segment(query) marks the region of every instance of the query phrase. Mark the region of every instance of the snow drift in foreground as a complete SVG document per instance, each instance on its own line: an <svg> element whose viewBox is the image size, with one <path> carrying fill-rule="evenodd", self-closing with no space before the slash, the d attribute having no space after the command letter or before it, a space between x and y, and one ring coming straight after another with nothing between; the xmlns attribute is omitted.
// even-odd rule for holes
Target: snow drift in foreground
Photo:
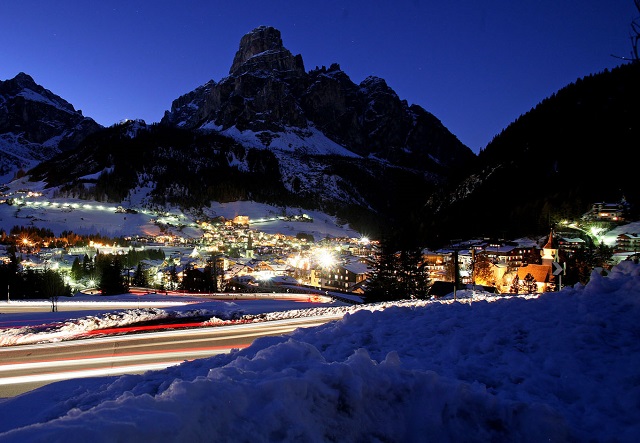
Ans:
<svg viewBox="0 0 640 443"><path fill-rule="evenodd" d="M222 441L383 442L432 441L446 442L637 441L640 424L640 266L624 261L605 277L594 273L589 284L529 299L520 297L446 303L405 304L372 311L363 309L320 327L298 330L287 336L262 338L246 349L139 375L93 378L58 382L0 402L0 440L4 442Z"/></svg>

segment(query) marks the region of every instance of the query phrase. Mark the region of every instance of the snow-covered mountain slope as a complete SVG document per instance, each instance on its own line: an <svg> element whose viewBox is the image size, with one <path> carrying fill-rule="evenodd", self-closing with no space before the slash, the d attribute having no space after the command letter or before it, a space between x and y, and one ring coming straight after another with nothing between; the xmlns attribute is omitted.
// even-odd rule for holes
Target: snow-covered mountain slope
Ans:
<svg viewBox="0 0 640 443"><path fill-rule="evenodd" d="M110 203L127 207L137 198L145 209L176 208L183 212L203 210L216 202L251 201L283 208L305 208L337 216L341 224L352 223L359 229L378 229L380 223L396 224L403 219L417 219L411 212L423 206L426 196L445 181L451 171L476 157L428 111L400 99L382 78L368 77L357 86L337 64L305 71L301 55L292 55L283 45L279 30L262 26L243 36L227 77L217 82L212 80L175 100L160 123L148 126L142 121L127 121L102 129L64 100L40 86L24 73L0 85L2 111L9 122L0 130L0 149L4 147L4 157L0 156L0 176L4 171L6 180L18 176L19 167L28 174L28 183L44 183L51 197Z"/></svg>
<svg viewBox="0 0 640 443"><path fill-rule="evenodd" d="M163 233L177 235L181 237L197 239L202 237L204 231L196 221L221 217L229 220L239 215L250 217L250 228L270 234L278 233L294 236L300 232L311 235L318 240L327 237L360 237L359 233L348 225L325 213L290 207L286 208L253 201L237 201L225 203L211 203L197 210L185 211L169 206L149 209L147 189L137 188L125 203L127 210L118 204L56 196L58 189L47 188L44 182L31 182L23 178L11 182L5 192L11 203L0 204L0 229L8 232L15 226L35 227L49 229L58 236L64 230L83 235L98 234L109 237L132 236L154 236ZM306 214L303 220L296 216Z"/></svg>
<svg viewBox="0 0 640 443"><path fill-rule="evenodd" d="M0 183L9 181L19 173L23 173L43 160L49 159L63 151L74 148L89 134L101 128L95 121L84 116L65 100L39 85L28 74L20 73L12 79L0 82Z"/></svg>

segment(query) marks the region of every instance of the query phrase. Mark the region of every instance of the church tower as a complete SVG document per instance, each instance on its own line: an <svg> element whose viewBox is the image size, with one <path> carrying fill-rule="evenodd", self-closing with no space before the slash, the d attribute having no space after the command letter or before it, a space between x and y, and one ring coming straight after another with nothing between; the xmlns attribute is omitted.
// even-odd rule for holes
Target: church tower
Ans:
<svg viewBox="0 0 640 443"><path fill-rule="evenodd" d="M555 248L555 243L553 235L553 229L550 233L547 243L543 247L541 252L542 262L543 265L553 266L552 263L557 260L558 254L558 250L556 246Z"/></svg>
<svg viewBox="0 0 640 443"><path fill-rule="evenodd" d="M249 232L246 249L245 252L245 256L248 258L254 258L254 254L253 241L251 232Z"/></svg>

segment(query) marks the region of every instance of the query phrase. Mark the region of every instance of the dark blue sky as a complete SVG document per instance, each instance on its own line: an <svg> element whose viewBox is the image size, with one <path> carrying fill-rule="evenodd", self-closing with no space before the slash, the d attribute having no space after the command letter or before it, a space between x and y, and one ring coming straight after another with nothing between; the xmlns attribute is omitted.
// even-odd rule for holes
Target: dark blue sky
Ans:
<svg viewBox="0 0 640 443"><path fill-rule="evenodd" d="M0 20L0 80L8 80L21 71L31 75L35 81L73 104L106 127L125 118L141 118L150 123L159 121L173 100L210 80L219 81L227 75L242 36L261 24L280 29L285 47L295 54L301 54L307 70L336 62L356 84L371 74L383 78L401 97L430 111L465 144L477 153L499 132L546 97L580 77L610 69L623 62L613 56L630 55L629 24L638 14L631 0L499 0L293 1L270 0L216 1L140 1L21 0L2 4Z"/></svg>

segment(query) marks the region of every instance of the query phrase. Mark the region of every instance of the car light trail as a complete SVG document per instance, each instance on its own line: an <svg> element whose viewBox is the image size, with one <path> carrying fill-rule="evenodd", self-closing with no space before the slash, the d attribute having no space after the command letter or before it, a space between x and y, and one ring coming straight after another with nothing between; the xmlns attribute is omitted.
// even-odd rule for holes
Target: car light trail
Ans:
<svg viewBox="0 0 640 443"><path fill-rule="evenodd" d="M110 335L123 333L127 333L167 329L194 328L204 326L202 322L198 322L196 323L186 323L164 324L151 325L110 328L99 329L87 331L77 337L100 335Z"/></svg>
<svg viewBox="0 0 640 443"><path fill-rule="evenodd" d="M153 370L162 369L201 357L206 357L230 352L231 348L222 346L194 349L186 349L157 353L130 354L119 356L91 357L69 360L55 361L55 366L60 368L77 366L88 363L98 366L84 369L66 370L45 373L20 376L0 377L0 385L9 385L25 383L33 383L50 382L67 379L99 376L131 374ZM50 361L42 361L38 362L0 365L0 372L18 371L22 372L35 369L50 368L54 362ZM189 353L190 359L172 359L148 363L126 364L117 364L123 362L142 361L163 356L171 356L171 354L180 354ZM248 347L249 343L244 345L236 345L232 348L238 349Z"/></svg>
<svg viewBox="0 0 640 443"><path fill-rule="evenodd" d="M190 329L177 329L126 335L101 337L95 336L84 339L34 345L0 347L0 398L16 395L52 382L68 379L141 373L151 370L162 369L196 359L210 357L248 347L258 337L287 334L300 327L317 326L341 316L337 315L301 318Z"/></svg>
<svg viewBox="0 0 640 443"><path fill-rule="evenodd" d="M201 355L206 356L229 352L231 348L224 346L214 346L216 347L194 348L187 348L162 352L132 352L115 356L111 355L88 356L79 358L64 360L49 360L37 361L30 363L18 363L4 364L0 365L0 373L11 371L22 371L30 369L45 368L50 367L54 362L56 366L62 367L69 366L76 366L89 362L93 364L109 364L113 365L114 363L141 360L148 360L162 355L181 354L187 353L191 356ZM244 348L250 344L236 345L233 348ZM4 381L0 378L0 385Z"/></svg>
<svg viewBox="0 0 640 443"><path fill-rule="evenodd" d="M172 362L164 362L113 367L87 369L83 370L70 371L40 374L36 375L16 376L4 378L0 379L0 385L11 385L29 383L44 383L76 378L82 378L98 376L118 375L138 373L150 370L162 369L182 363L184 361L176 361Z"/></svg>

